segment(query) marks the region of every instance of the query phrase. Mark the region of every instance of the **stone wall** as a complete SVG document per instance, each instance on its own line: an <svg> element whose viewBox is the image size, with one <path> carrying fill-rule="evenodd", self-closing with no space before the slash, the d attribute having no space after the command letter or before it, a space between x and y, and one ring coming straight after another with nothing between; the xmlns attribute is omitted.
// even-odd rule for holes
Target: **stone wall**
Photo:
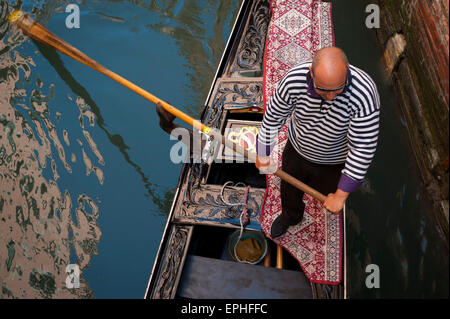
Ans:
<svg viewBox="0 0 450 319"><path fill-rule="evenodd" d="M435 205L439 224L448 242L449 214L449 190L448 186L449 180L448 174L449 162L449 47L448 26L449 0L366 0L367 3L379 4L380 12L380 28L376 29L377 38L384 51L384 61L386 68L386 75L392 82L396 96L406 120L412 146L422 175L423 181Z"/></svg>

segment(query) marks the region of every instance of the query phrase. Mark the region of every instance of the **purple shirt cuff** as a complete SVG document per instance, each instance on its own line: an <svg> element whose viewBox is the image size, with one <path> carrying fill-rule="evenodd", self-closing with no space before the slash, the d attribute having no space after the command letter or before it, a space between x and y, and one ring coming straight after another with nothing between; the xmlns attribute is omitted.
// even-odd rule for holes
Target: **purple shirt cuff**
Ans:
<svg viewBox="0 0 450 319"><path fill-rule="evenodd" d="M350 193L355 191L362 185L362 181L355 180L351 178L344 174L342 174L338 185L338 188L345 192L349 192Z"/></svg>
<svg viewBox="0 0 450 319"><path fill-rule="evenodd" d="M256 146L256 152L258 156L270 156L272 150L274 146L275 145L267 145L262 143L258 140L257 139Z"/></svg>

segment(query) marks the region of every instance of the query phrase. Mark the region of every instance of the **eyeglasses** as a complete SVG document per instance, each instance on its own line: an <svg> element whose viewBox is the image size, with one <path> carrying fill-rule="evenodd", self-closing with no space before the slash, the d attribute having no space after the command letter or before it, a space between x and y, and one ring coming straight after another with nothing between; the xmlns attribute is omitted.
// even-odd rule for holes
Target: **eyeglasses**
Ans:
<svg viewBox="0 0 450 319"><path fill-rule="evenodd" d="M326 92L334 92L342 90L348 85L348 74L347 74L345 82L345 84L337 88L331 89L330 89L323 88L316 86L314 79L313 80L313 84L315 89L319 91Z"/></svg>

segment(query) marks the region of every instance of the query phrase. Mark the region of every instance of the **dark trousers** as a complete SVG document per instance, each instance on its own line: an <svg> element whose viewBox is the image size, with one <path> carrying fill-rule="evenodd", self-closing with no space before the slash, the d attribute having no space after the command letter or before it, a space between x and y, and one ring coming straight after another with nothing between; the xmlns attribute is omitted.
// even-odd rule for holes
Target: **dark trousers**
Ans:
<svg viewBox="0 0 450 319"><path fill-rule="evenodd" d="M288 140L285 148L283 152L282 163L282 170L325 195L336 192L338 183L345 164L330 165L316 164L306 160L299 154ZM302 200L304 193L300 190L286 182L281 181L281 195L282 211L281 218L284 224L289 225L294 225L302 221L305 206Z"/></svg>

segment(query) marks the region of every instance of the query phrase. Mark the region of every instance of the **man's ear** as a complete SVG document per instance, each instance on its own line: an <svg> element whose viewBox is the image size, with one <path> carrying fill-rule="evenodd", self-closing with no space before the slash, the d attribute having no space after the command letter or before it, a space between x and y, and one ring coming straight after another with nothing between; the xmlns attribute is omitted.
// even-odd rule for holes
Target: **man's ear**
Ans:
<svg viewBox="0 0 450 319"><path fill-rule="evenodd" d="M311 65L309 68L311 77L314 78L313 73Z"/></svg>

